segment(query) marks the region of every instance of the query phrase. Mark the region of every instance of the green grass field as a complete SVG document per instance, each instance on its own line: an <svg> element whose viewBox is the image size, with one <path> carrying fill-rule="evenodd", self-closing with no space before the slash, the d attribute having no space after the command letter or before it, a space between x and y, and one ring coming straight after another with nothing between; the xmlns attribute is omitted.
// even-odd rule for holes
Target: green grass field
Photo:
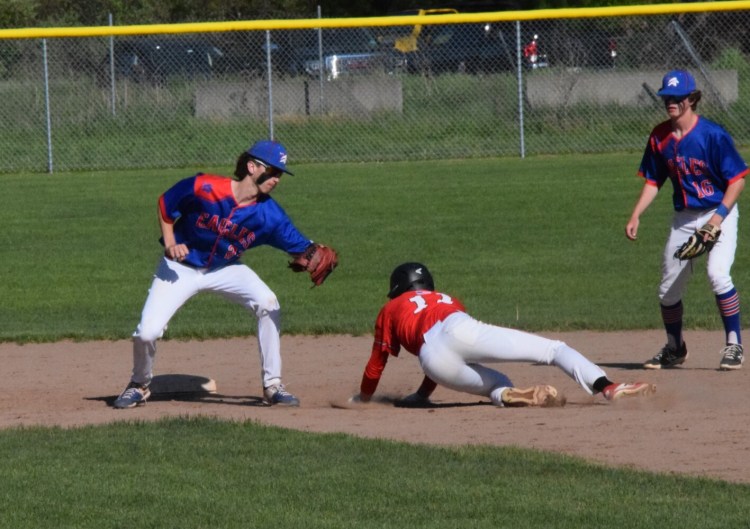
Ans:
<svg viewBox="0 0 750 529"><path fill-rule="evenodd" d="M296 527L530 527L580 528L605 526L679 528L744 527L750 517L750 487L713 481L608 469L565 457L516 449L488 447L438 448L287 431L255 424L184 418L149 424L133 423L65 430L56 428L15 428L0 432L0 527ZM244 258L280 296L286 333L368 333L385 296L391 269L400 262L419 259L431 267L439 288L460 297L475 316L492 323L532 330L658 328L660 323L656 294L660 256L671 213L668 188L642 219L640 240L628 243L622 231L642 185L634 175L641 154L376 164L308 165L293 167L298 176L285 177L275 195L306 235L340 250L340 266L324 286L311 290L308 278L288 271L287 256L274 249L251 250ZM192 170L151 171L2 175L4 203L0 213L0 342L126 339L135 327L160 252L155 201L162 191ZM191 300L171 322L167 339L247 335L254 328L241 308L205 295ZM700 268L685 301L688 328L721 328L712 294ZM733 277L741 293L748 284L748 245L740 245ZM228 174L230 166L204 169ZM743 216L740 231L749 230Z"/></svg>
<svg viewBox="0 0 750 529"><path fill-rule="evenodd" d="M384 300L390 272L400 261L419 260L431 267L439 288L460 297L475 316L493 323L530 330L654 328L661 325L656 294L662 248L671 216L670 190L665 190L643 218L640 239L633 244L624 238L624 226L642 185L636 176L639 154L374 164L310 165L295 167L298 176L285 178L274 195L308 237L335 247L341 254L340 266L324 286L311 290L308 278L290 272L285 253L267 247L249 251L243 258L276 292L283 307L285 333L369 333L376 312ZM115 339L129 337L135 327L160 253L155 201L161 192L193 170L105 172L45 175L3 175L4 206L0 214L1 226L0 341L52 341L62 339ZM172 320L167 338L243 336L251 326L241 308L205 295L191 300ZM720 328L715 303L700 266L685 300L687 327ZM740 292L748 277L747 267L735 266L734 273ZM746 262L749 248L741 243L736 262ZM211 169L227 174L229 166Z"/></svg>
<svg viewBox="0 0 750 529"><path fill-rule="evenodd" d="M48 527L105 528L301 528L530 528L641 527L671 529L743 528L750 517L750 487L706 480L659 476L625 470L615 470L567 457L520 449L476 446L448 448L416 446L382 440L364 440L341 434L308 434L252 424L205 419L169 419L154 423L122 423L106 427L89 427L68 431L40 428L5 431L0 435L0 451L10 456L0 459L2 505L0 525L17 529Z"/></svg>

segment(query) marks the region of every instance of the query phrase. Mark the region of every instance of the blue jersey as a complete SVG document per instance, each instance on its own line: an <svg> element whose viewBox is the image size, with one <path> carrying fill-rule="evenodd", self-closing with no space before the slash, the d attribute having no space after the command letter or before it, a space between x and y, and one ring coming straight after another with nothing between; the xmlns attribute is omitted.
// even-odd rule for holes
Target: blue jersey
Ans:
<svg viewBox="0 0 750 529"><path fill-rule="evenodd" d="M718 207L729 184L747 175L748 171L747 165L738 152L731 137L723 127L699 115L696 125L680 139L673 134L669 120L655 127L650 135L638 174L646 179L647 183L661 188L668 178L673 186L673 202L675 210L692 209L704 210Z"/></svg>
<svg viewBox="0 0 750 529"><path fill-rule="evenodd" d="M289 253L302 253L312 242L301 234L278 203L266 195L261 195L255 203L244 206L237 205L231 186L232 180L222 176L199 174L193 177L182 180L165 192L159 199L159 210L163 220L174 225L175 242L187 245L189 252L183 263L194 266L214 269L237 261L243 252L254 246L269 245Z"/></svg>

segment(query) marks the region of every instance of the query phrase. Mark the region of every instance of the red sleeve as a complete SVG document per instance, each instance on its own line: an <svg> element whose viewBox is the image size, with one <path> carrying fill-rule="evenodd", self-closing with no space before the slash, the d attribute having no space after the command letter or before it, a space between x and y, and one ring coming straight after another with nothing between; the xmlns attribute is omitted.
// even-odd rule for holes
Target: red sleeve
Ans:
<svg viewBox="0 0 750 529"><path fill-rule="evenodd" d="M728 185L730 185L735 182L746 177L750 171L750 169L746 169L748 170L743 171L728 181Z"/></svg>
<svg viewBox="0 0 750 529"><path fill-rule="evenodd" d="M164 199L164 195L160 195L158 202L158 207L161 218L168 224L174 224L175 220L171 218L167 212L165 203Z"/></svg>
<svg viewBox="0 0 750 529"><path fill-rule="evenodd" d="M393 327L391 317L386 305L380 312L376 321L374 339L370 358L365 368L362 379L360 388L360 392L367 395L374 394L387 362L390 354L397 356L400 350L400 346L393 334Z"/></svg>

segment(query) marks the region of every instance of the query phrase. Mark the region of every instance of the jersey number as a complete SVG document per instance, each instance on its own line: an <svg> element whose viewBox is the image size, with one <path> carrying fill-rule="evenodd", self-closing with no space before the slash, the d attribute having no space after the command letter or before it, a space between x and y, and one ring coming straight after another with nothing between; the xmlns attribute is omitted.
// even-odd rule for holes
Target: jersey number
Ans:
<svg viewBox="0 0 750 529"><path fill-rule="evenodd" d="M415 303L416 307L413 313L416 314L427 308L428 304L424 297L420 295L416 295L408 300ZM436 303L453 304L453 301L451 297L443 293L439 293L440 298L439 298Z"/></svg>
<svg viewBox="0 0 750 529"><path fill-rule="evenodd" d="M695 189L697 193L699 198L703 198L714 194L714 188L710 180L704 178L700 183L694 182L692 184Z"/></svg>

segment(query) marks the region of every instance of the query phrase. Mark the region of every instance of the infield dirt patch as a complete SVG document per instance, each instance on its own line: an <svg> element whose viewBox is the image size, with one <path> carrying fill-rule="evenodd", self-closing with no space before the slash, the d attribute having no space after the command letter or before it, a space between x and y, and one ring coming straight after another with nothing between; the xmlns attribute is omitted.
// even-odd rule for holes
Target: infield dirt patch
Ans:
<svg viewBox="0 0 750 529"><path fill-rule="evenodd" d="M197 341L161 341L157 355L155 374L190 374L214 378L218 392L198 399L167 400L153 399L143 408L116 411L109 404L128 382L132 365L130 341L39 344L0 344L0 360L5 377L0 399L0 428L27 425L53 425L68 427L122 421L156 420L163 417L204 415L234 420L252 420L267 424L311 432L343 432L362 437L383 438L435 445L512 445L568 454L611 465L750 483L750 426L746 394L750 383L750 366L731 372L718 371L723 332L686 332L690 358L682 368L660 371L645 371L639 366L662 346L662 330L612 333L582 332L539 334L564 341L604 368L613 381L644 381L657 384L656 396L608 403L601 396L589 397L557 367L520 364L495 364L520 387L544 382L564 391L568 402L564 408L536 409L498 409L487 400L438 387L433 397L435 409L398 409L386 401L413 392L423 378L416 359L406 352L390 360L376 394L383 400L354 410L336 408L331 405L356 393L371 348L371 337L331 336L319 337L283 336L284 383L301 401L300 408L271 408L262 405L256 338Z"/></svg>

